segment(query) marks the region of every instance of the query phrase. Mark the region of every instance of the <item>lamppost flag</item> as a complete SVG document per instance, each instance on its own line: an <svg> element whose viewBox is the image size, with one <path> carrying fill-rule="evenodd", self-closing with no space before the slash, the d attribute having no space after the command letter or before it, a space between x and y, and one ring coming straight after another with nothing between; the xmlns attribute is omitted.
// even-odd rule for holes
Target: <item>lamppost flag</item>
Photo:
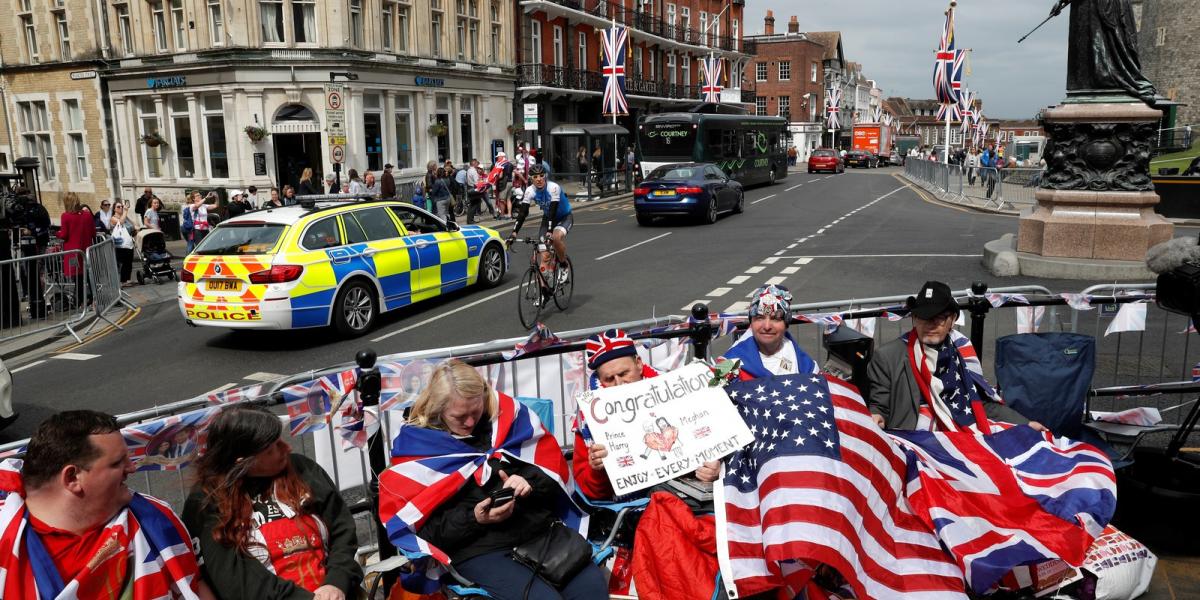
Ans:
<svg viewBox="0 0 1200 600"><path fill-rule="evenodd" d="M710 55L709 57L702 60L702 74L704 78L704 84L701 89L702 97L705 102L716 103L720 103L720 94L722 90L720 83L720 79L722 71L722 63L718 57Z"/></svg>
<svg viewBox="0 0 1200 600"><path fill-rule="evenodd" d="M839 118L840 104L842 94L842 90L836 87L827 90L826 98L827 126L830 129L839 129L840 122Z"/></svg>
<svg viewBox="0 0 1200 600"><path fill-rule="evenodd" d="M628 40L628 31L626 27L614 24L611 28L602 33L603 60L602 73L606 81L602 102L602 113L607 116L621 116L629 114L628 103L625 94L626 67L625 62L626 45Z"/></svg>
<svg viewBox="0 0 1200 600"><path fill-rule="evenodd" d="M976 95L968 90L964 90L960 95L959 111L960 111L962 122L961 128L964 135L970 130L974 120L974 114L973 105Z"/></svg>
<svg viewBox="0 0 1200 600"><path fill-rule="evenodd" d="M961 85L962 68L965 61L965 56L962 51L955 49L954 30L954 8L950 7L946 13L946 19L936 55L933 83L936 99L942 104L956 104L958 100L957 93Z"/></svg>

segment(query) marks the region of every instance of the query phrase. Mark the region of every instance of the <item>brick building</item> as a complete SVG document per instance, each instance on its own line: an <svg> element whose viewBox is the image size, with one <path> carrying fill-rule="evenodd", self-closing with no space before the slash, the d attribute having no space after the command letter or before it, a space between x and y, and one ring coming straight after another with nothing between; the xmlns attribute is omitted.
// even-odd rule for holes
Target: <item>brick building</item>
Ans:
<svg viewBox="0 0 1200 600"><path fill-rule="evenodd" d="M773 12L768 10L765 18L763 35L746 37L747 41L754 41L758 50L744 72L743 89L753 86L755 95L755 109L757 114L788 118L792 145L797 148L800 163L806 161L809 153L819 145L823 131L825 71L824 65L827 49L821 42L800 31L797 16L790 17L787 33L775 33Z"/></svg>
<svg viewBox="0 0 1200 600"><path fill-rule="evenodd" d="M630 49L627 58L626 92L632 114L618 119L618 123L633 133L638 117L644 114L688 110L700 104L701 59L712 54L724 63L722 103L740 103L753 98L743 98L739 75L753 50L753 44L743 44L742 25L743 0L599 0L581 3L576 0L516 0L517 7L524 15L518 24L517 71L517 96L513 112L519 116L536 109L538 129L524 132L521 138L545 150L544 155L557 172L577 172L579 168L573 159L580 139L549 136L550 131L558 125L611 123L611 119L602 115L601 100L603 91L601 34L614 21L629 28ZM611 168L613 158L606 142L602 147L605 163Z"/></svg>
<svg viewBox="0 0 1200 600"><path fill-rule="evenodd" d="M939 103L933 99L915 99L896 97L889 97L883 101L883 107L897 118L901 135L918 135L920 145L928 147L945 145L945 122L936 119ZM1032 119L994 119L988 118L989 128L986 141L1001 144L1013 141L1013 136L1045 136L1044 131L1037 121ZM952 147L961 147L964 142L960 123L953 122L950 129L950 141ZM976 100L976 110L983 110L983 101Z"/></svg>
<svg viewBox="0 0 1200 600"><path fill-rule="evenodd" d="M1134 12L1139 32L1138 37L1139 55L1144 73L1162 95L1187 105L1175 107L1173 113L1167 115L1163 127L1170 128L1200 123L1200 55L1196 50L1200 45L1200 13L1194 0L1134 0Z"/></svg>
<svg viewBox="0 0 1200 600"><path fill-rule="evenodd" d="M0 23L0 172L10 172L15 158L31 157L39 159L43 202L53 217L62 213L61 194L74 191L94 209L99 209L99 199L112 197L114 173L106 137L106 115L102 108L102 84L97 72L100 65L96 59L105 52L107 40L101 36L94 3L86 0L17 0L9 5L17 10Z"/></svg>

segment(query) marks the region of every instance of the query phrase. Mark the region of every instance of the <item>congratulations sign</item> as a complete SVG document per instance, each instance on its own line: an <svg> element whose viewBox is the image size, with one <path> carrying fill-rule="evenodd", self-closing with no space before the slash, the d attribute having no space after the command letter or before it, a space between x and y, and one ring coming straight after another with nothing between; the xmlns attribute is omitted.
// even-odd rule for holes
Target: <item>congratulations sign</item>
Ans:
<svg viewBox="0 0 1200 600"><path fill-rule="evenodd" d="M704 463L727 456L755 439L722 387L708 387L712 376L708 367L700 363L694 364L639 382L586 392L577 398L595 442L606 445L608 453L603 462L615 492L620 495L638 491L694 471Z"/></svg>

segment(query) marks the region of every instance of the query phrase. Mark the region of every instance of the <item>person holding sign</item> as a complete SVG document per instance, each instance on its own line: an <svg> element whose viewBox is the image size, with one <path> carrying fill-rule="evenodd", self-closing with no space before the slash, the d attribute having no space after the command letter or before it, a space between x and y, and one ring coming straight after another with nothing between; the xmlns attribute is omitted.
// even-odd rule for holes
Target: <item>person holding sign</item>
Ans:
<svg viewBox="0 0 1200 600"><path fill-rule="evenodd" d="M740 380L747 380L768 376L819 372L817 365L799 346L787 331L792 297L787 288L779 285L765 285L754 292L749 310L750 330L737 341L722 358L726 360L741 360Z"/></svg>
<svg viewBox="0 0 1200 600"><path fill-rule="evenodd" d="M643 362L636 352L636 343L621 329L611 329L588 338L585 350L588 368L593 372L589 379L592 389L614 387L619 385L633 383L659 376L658 371ZM577 415L575 425L575 452L572 459L572 468L578 491L590 500L611 500L616 496L605 470L603 459L608 456L608 450L604 444L595 442L581 415ZM715 482L720 472L720 461L708 461L695 471L696 478L705 482Z"/></svg>

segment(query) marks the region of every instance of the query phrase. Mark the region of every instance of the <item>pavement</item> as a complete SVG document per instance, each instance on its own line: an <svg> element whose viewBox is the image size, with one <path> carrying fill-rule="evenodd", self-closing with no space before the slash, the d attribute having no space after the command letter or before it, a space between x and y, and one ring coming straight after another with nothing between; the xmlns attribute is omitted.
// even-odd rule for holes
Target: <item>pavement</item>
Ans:
<svg viewBox="0 0 1200 600"><path fill-rule="evenodd" d="M697 301L723 312L745 310L750 293L765 281L789 286L798 303L909 294L929 278L941 278L958 290L977 280L999 285L1038 284L1056 291L1080 291L1081 282L1025 278L993 279L980 264L983 243L1017 230L1015 217L976 212L927 200L898 178L899 168L852 170L840 175L807 174L802 166L776 185L746 189L744 214L725 215L713 226L674 220L639 227L627 196L579 204L567 248L575 265L576 285L569 309L544 315L544 323L555 332L685 312ZM351 360L358 350L370 347L380 354L455 346L525 335L516 313L517 278L530 258L528 248L513 248L507 276L494 290L463 290L382 315L373 331L358 339L342 339L325 330L282 332L239 332L186 326L175 305L173 284L137 286L128 290L140 309L123 323L124 331L103 333L85 342L17 357L8 365L14 372L14 398L23 418L0 434L0 444L26 437L44 416L70 407L87 406L114 413L132 411ZM1194 553L1170 553L1151 546L1162 555L1148 599L1200 598ZM797 333L801 345L813 356L823 355L813 327ZM1012 327L993 312L988 328ZM712 350L722 352L730 340L722 337ZM985 355L985 370L992 370L990 355ZM503 230L507 223L484 222Z"/></svg>

